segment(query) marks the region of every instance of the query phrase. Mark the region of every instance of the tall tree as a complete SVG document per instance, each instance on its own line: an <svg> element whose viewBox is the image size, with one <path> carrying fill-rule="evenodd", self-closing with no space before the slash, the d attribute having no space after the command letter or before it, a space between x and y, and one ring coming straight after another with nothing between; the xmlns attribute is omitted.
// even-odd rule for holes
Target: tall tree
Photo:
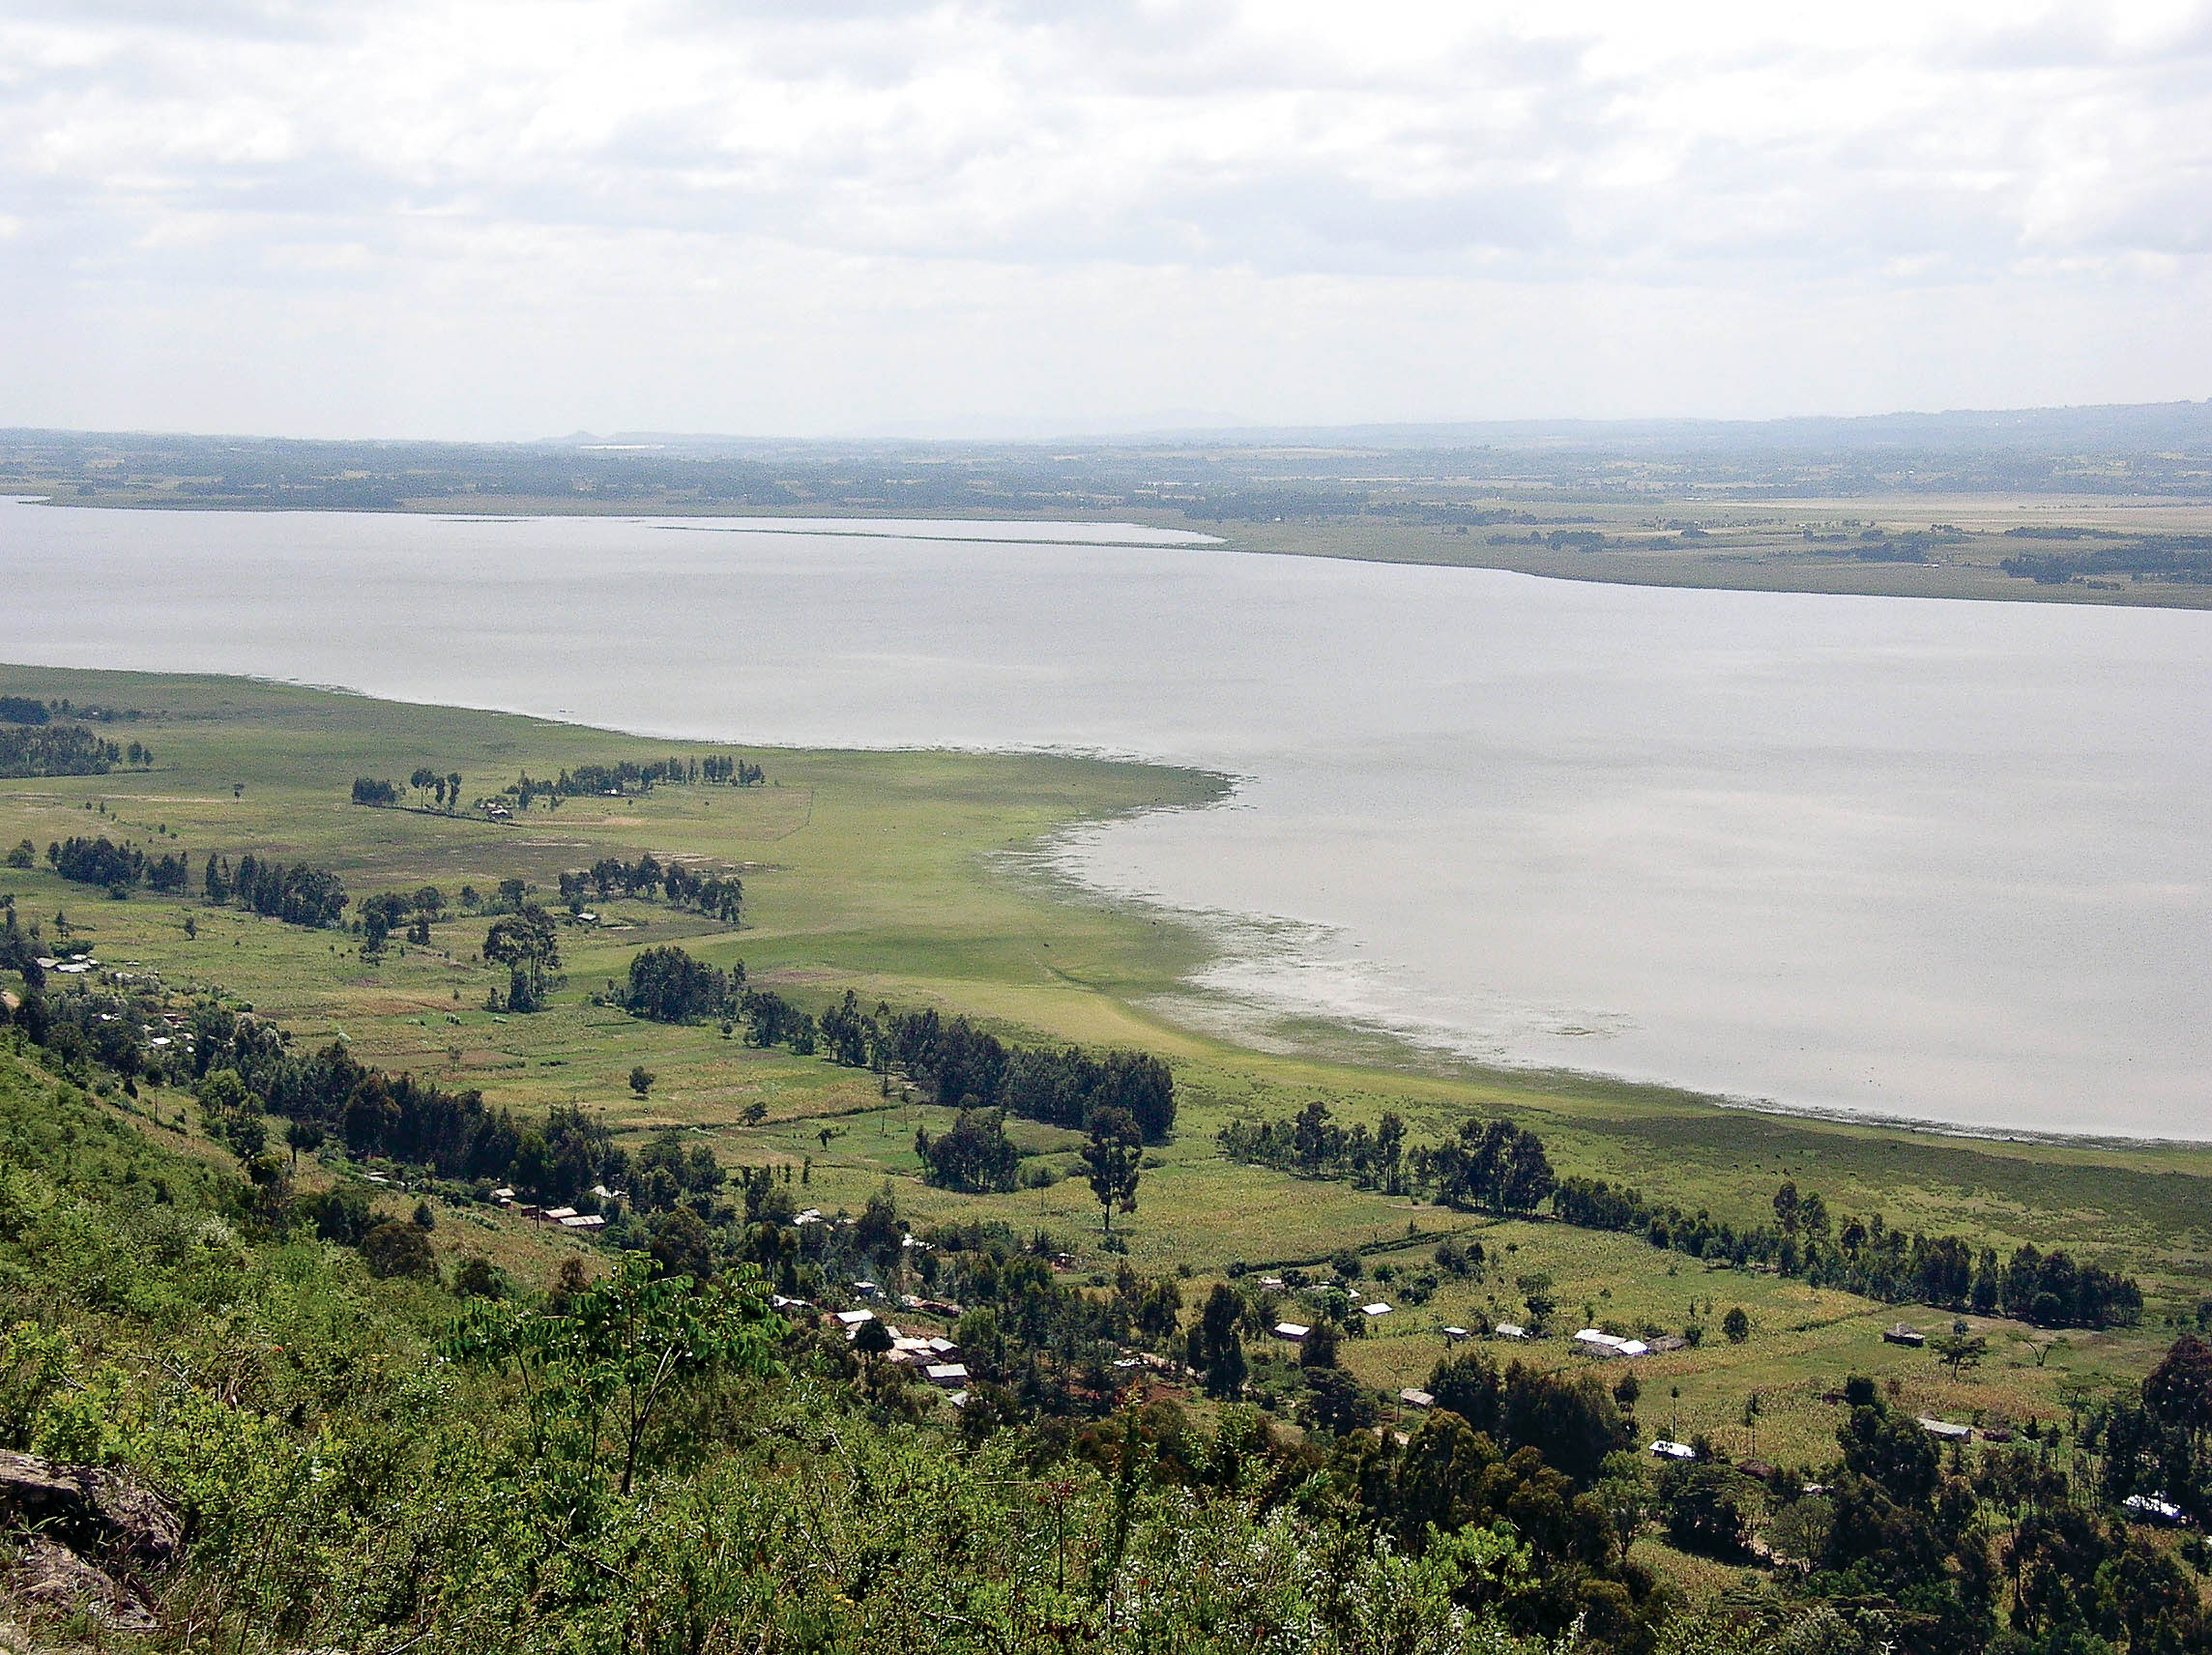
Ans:
<svg viewBox="0 0 2212 1655"><path fill-rule="evenodd" d="M554 921L541 907L529 903L519 913L497 919L488 931L481 954L487 962L509 966L511 975L509 1008L518 1011L533 1011L542 1008L547 975L561 965Z"/></svg>
<svg viewBox="0 0 2212 1655"><path fill-rule="evenodd" d="M1104 1232L1110 1235L1112 1216L1117 1207L1125 1214L1135 1209L1142 1151L1142 1135L1136 1121L1126 1111L1111 1108L1095 1111L1089 1123L1089 1139L1080 1153L1092 1193L1101 1205Z"/></svg>

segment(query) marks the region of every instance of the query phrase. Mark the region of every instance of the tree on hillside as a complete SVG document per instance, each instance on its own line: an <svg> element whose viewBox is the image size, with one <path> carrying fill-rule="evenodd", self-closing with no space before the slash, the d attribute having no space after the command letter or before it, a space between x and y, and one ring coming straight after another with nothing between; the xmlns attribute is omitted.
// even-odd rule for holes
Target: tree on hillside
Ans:
<svg viewBox="0 0 2212 1655"><path fill-rule="evenodd" d="M1237 1324L1242 1308L1238 1295L1225 1284L1216 1283L1209 1292L1187 1343L1191 1365L1203 1373L1208 1395L1231 1402L1240 1396L1248 1368Z"/></svg>
<svg viewBox="0 0 2212 1655"><path fill-rule="evenodd" d="M1136 1121L1126 1111L1111 1108L1095 1111L1089 1124L1089 1138L1080 1153L1092 1193L1101 1205L1104 1232L1111 1235L1111 1219L1117 1207L1124 1213L1135 1211L1142 1151L1142 1136Z"/></svg>
<svg viewBox="0 0 2212 1655"><path fill-rule="evenodd" d="M424 765L416 769L410 775L410 784L422 798L426 800L432 786L443 779L440 774Z"/></svg>
<svg viewBox="0 0 2212 1655"><path fill-rule="evenodd" d="M447 1353L459 1360L524 1375L535 1427L535 1450L541 1456L573 1455L594 1474L616 1473L620 1494L627 1495L658 1425L690 1425L695 1410L674 1407L680 1398L695 1394L719 1374L765 1377L775 1372L774 1349L786 1326L769 1307L766 1290L746 1271L706 1288L684 1274L655 1278L652 1259L629 1253L602 1280L565 1294L560 1313L506 1302L473 1300L446 1343ZM669 1441L670 1453L686 1445Z"/></svg>

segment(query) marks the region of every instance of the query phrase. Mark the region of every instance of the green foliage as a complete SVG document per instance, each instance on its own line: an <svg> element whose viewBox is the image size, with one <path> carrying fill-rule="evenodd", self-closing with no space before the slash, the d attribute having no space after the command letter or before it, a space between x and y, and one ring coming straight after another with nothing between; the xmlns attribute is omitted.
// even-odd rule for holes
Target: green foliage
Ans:
<svg viewBox="0 0 2212 1655"><path fill-rule="evenodd" d="M722 1372L762 1378L775 1371L773 1347L785 1324L768 1309L765 1291L742 1273L703 1287L684 1275L655 1276L650 1260L630 1254L605 1279L573 1295L560 1312L481 1300L465 1311L445 1342L450 1355L519 1378L531 1413L537 1453L549 1460L569 1460L599 1475L618 1466L618 1492L627 1495L650 1434L684 1394Z"/></svg>

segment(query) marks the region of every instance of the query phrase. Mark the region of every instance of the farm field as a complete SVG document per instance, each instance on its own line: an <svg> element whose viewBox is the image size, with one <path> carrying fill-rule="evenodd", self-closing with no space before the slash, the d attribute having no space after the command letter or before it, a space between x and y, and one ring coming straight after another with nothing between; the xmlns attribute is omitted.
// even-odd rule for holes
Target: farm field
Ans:
<svg viewBox="0 0 2212 1655"><path fill-rule="evenodd" d="M711 751L521 718L231 681L5 668L0 691L141 711L130 730L156 753L150 772L0 781L0 846L102 833L146 847L310 860L335 869L354 897L436 884L451 904L425 945L393 941L381 965L364 963L357 939L138 890L120 902L36 865L0 874L19 912L92 944L102 963L250 1004L311 1046L342 1036L363 1060L470 1088L521 1116L579 1104L630 1143L672 1125L712 1147L724 1164L791 1167L800 1202L853 1212L887 1184L911 1223L981 1216L1050 1233L1078 1274L1104 1283L1121 1261L1097 1249L1099 1209L1074 1167L1075 1133L1013 1122L1027 1164L1061 1176L1006 1195L957 1195L920 1182L915 1130L944 1131L953 1115L867 1071L750 1046L712 1025L663 1026L590 1002L642 946L670 942L816 1008L853 987L864 1001L968 1013L1009 1037L1145 1047L1175 1065L1179 1112L1175 1138L1147 1151L1137 1210L1118 1225L1137 1272L1182 1275L1186 1308L1233 1272L1315 1268L1351 1248L1393 1314L1345 1348L1345 1365L1380 1389L1419 1384L1443 1350L1441 1326L1484 1327L1516 1312L1520 1275L1549 1275L1558 1305L1554 1336L1511 1352L1541 1366L1586 1364L1559 1336L1587 1321L1704 1333L1699 1346L1639 1361L1644 1425L1751 1451L1744 1403L1757 1393L1760 1454L1812 1461L1831 1438L1837 1410L1820 1399L1851 1372L1894 1382L1902 1405L1958 1420L2062 1420L2103 1389L2139 1377L2204 1295L2212 1236L2212 1151L2190 1147L1982 1140L1727 1110L1687 1094L1575 1077L1399 1068L1248 1052L1162 1023L1140 1005L1205 957L1205 936L1150 913L1068 899L1034 873L1026 854L1057 828L1111 813L1204 803L1224 784L1201 773L1056 756L742 750L767 775L763 787L676 786L518 812L512 822L349 803L351 779L459 770L471 795L590 763ZM2061 1248L2140 1276L2150 1306L2139 1329L2055 1338L2021 1324L1972 1318L1992 1346L1978 1372L1945 1376L1932 1353L1883 1345L1879 1330L1901 1318L1941 1332L1949 1318L1697 1263L1632 1237L1473 1214L1227 1161L1215 1137L1232 1118L1284 1118L1318 1098L1346 1125L1398 1112L1418 1143L1504 1113L1540 1132L1560 1173L1606 1177L1740 1224L1761 1218L1783 1177L1822 1192L1834 1213L1882 1213L1891 1225ZM524 1017L488 1008L506 973L480 959L487 920L456 912L460 890L522 878L550 906L562 871L644 852L743 877L745 913L738 929L658 902L603 900L559 933L565 974L547 1010ZM590 1244L472 1206L440 1222L433 1244L449 1260L479 1253L528 1280ZM1488 1272L1443 1279L1426 1304L1400 1303L1388 1279L1418 1274L1444 1236L1484 1242ZM149 1088L135 1114L165 1138L196 1141L189 1098ZM1741 1305L1752 1329L1740 1346L1720 1337L1719 1319Z"/></svg>

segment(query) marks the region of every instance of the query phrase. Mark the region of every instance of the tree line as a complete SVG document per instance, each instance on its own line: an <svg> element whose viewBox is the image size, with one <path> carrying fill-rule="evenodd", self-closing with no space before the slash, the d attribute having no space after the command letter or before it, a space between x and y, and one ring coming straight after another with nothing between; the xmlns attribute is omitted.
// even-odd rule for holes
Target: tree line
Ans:
<svg viewBox="0 0 2212 1655"><path fill-rule="evenodd" d="M2025 1244L2001 1263L1994 1250L1954 1235L1931 1235L1888 1227L1880 1214L1832 1221L1824 1199L1787 1180L1775 1194L1773 1223L1740 1227L1700 1210L1647 1201L1638 1190L1586 1177L1556 1178L1538 1135L1508 1120L1469 1119L1454 1138L1435 1146L1408 1145L1403 1118L1386 1111L1376 1128L1338 1126L1327 1104L1316 1098L1286 1120L1231 1120L1218 1137L1228 1158L1316 1177L1344 1179L1394 1195L1413 1194L1455 1207L1530 1216L1548 1199L1555 1218L1577 1227L1642 1234L1654 1246L1741 1267L1754 1264L1877 1300L2004 1315L2042 1325L2101 1327L2137 1321L2143 1302L2135 1279Z"/></svg>

